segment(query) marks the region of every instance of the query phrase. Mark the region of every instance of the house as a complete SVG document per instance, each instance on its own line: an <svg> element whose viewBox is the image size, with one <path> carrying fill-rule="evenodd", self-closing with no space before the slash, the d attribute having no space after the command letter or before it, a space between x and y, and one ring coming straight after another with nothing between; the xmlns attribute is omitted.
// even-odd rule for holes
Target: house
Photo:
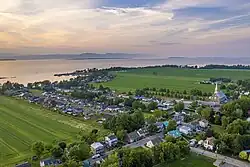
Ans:
<svg viewBox="0 0 250 167"><path fill-rule="evenodd" d="M180 131L176 130L171 130L173 131L170 131L167 133L168 135L173 137L176 138L181 137L181 135Z"/></svg>
<svg viewBox="0 0 250 167"><path fill-rule="evenodd" d="M61 164L62 163L61 160L49 158L50 159L41 160L40 163L40 167L51 166L56 166Z"/></svg>
<svg viewBox="0 0 250 167"><path fill-rule="evenodd" d="M205 128L209 127L208 126L208 121L204 119L202 120L200 120L199 123L200 127Z"/></svg>
<svg viewBox="0 0 250 167"><path fill-rule="evenodd" d="M96 142L92 144L91 145L91 150L93 153L94 154L100 154L104 153L104 148L103 144L99 143L101 142Z"/></svg>
<svg viewBox="0 0 250 167"><path fill-rule="evenodd" d="M157 126L158 130L159 128L158 132L162 132L164 129L164 124L161 122L157 122L153 125Z"/></svg>
<svg viewBox="0 0 250 167"><path fill-rule="evenodd" d="M116 145L118 142L118 140L116 136L114 135L109 135L111 136L106 136L105 138L105 142L111 147L116 146Z"/></svg>
<svg viewBox="0 0 250 167"><path fill-rule="evenodd" d="M192 133L192 129L190 127L186 126L180 126L179 129L180 132L186 135L188 135Z"/></svg>
<svg viewBox="0 0 250 167"><path fill-rule="evenodd" d="M18 164L14 167L31 167L31 164L28 162L24 162L26 163Z"/></svg>
<svg viewBox="0 0 250 167"><path fill-rule="evenodd" d="M175 120L177 124L178 125L182 124L184 121L184 115L181 113L176 112L174 116L173 115L173 120Z"/></svg>
<svg viewBox="0 0 250 167"><path fill-rule="evenodd" d="M127 135L127 141L130 143L132 143L140 140L141 138L139 134L138 135L137 131L133 131L135 132L132 132L128 134Z"/></svg>
<svg viewBox="0 0 250 167"><path fill-rule="evenodd" d="M204 141L203 145L205 148L206 149L212 151L214 150L214 144L215 138L214 137L210 137L208 138Z"/></svg>
<svg viewBox="0 0 250 167"><path fill-rule="evenodd" d="M147 129L148 128L143 127L145 128L140 128L137 132L139 136L143 138L147 136L149 133Z"/></svg>
<svg viewBox="0 0 250 167"><path fill-rule="evenodd" d="M147 142L146 145L147 147L151 148L155 146L160 144L160 143L164 141L160 138L158 137L155 138Z"/></svg>

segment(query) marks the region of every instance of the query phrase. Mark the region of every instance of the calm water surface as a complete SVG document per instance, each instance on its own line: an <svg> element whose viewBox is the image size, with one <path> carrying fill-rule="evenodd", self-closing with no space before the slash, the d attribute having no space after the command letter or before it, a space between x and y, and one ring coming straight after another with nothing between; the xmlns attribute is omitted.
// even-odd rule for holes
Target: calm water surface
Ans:
<svg viewBox="0 0 250 167"><path fill-rule="evenodd" d="M119 59L113 60L115 59L106 59L104 60L32 60L4 61L0 62L0 77L8 77L8 79L0 79L0 83L3 83L9 80L9 81L21 83L26 84L29 82L48 80L54 81L59 80L67 79L70 77L54 77L54 74L57 73L71 72L77 70L89 68L102 68L115 67L113 66L120 67L118 66L129 67L143 66L154 65L158 65L167 64L167 60L145 60Z"/></svg>

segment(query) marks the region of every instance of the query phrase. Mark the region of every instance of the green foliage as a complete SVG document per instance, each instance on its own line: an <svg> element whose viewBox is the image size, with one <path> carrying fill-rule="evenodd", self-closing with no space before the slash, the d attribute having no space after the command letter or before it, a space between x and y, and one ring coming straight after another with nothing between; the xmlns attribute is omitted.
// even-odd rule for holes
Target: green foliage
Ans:
<svg viewBox="0 0 250 167"><path fill-rule="evenodd" d="M242 150L239 154L239 157L244 160L248 160L248 156L247 152L243 151Z"/></svg>
<svg viewBox="0 0 250 167"><path fill-rule="evenodd" d="M125 140L126 132L125 130L118 130L117 132L116 130L116 134L117 138L121 141L124 141Z"/></svg>
<svg viewBox="0 0 250 167"><path fill-rule="evenodd" d="M158 119L162 117L163 115L163 111L159 110L156 109L153 114L154 114L154 116Z"/></svg>
<svg viewBox="0 0 250 167"><path fill-rule="evenodd" d="M209 120L212 112L212 108L208 107L207 107L201 110L201 116L206 119Z"/></svg>
<svg viewBox="0 0 250 167"><path fill-rule="evenodd" d="M153 134L157 132L158 130L157 126L155 124L151 124L148 126L148 130L150 134Z"/></svg>
<svg viewBox="0 0 250 167"><path fill-rule="evenodd" d="M172 120L170 120L168 125L166 129L167 131L168 132L176 129L177 125L176 121Z"/></svg>
<svg viewBox="0 0 250 167"><path fill-rule="evenodd" d="M72 145L68 148L69 153L68 154L69 159L76 161L82 161L88 158L90 154L90 149L89 145L83 142L79 143L76 143Z"/></svg>
<svg viewBox="0 0 250 167"><path fill-rule="evenodd" d="M67 144L66 143L62 141L63 142L60 142L58 143L59 147L63 150L67 147Z"/></svg>
<svg viewBox="0 0 250 167"><path fill-rule="evenodd" d="M180 153L182 157L187 156L185 155L189 154L190 150L189 144L187 142L183 141L177 141L177 143L175 143L179 146L180 150Z"/></svg>
<svg viewBox="0 0 250 167"><path fill-rule="evenodd" d="M222 116L221 122L222 124L222 126L225 130L228 125L229 123L229 118L225 116Z"/></svg>
<svg viewBox="0 0 250 167"><path fill-rule="evenodd" d="M158 104L156 102L152 102L147 105L149 106L147 106L149 111L157 109Z"/></svg>
<svg viewBox="0 0 250 167"><path fill-rule="evenodd" d="M242 135L247 133L247 132L250 128L250 123L246 121L240 120L242 119L238 119L232 122L232 123L228 125L226 131L231 134L240 134Z"/></svg>
<svg viewBox="0 0 250 167"><path fill-rule="evenodd" d="M170 142L175 143L176 142L176 138L175 138L171 136L167 135L166 137L165 135L165 142Z"/></svg>
<svg viewBox="0 0 250 167"><path fill-rule="evenodd" d="M112 130L114 132L116 132L118 130L126 130L127 132L131 132L135 130L137 130L143 126L145 122L144 116L142 112L141 111L137 111L132 114L125 113L117 115L117 116L111 118L106 120L103 124L104 128Z"/></svg>
<svg viewBox="0 0 250 167"><path fill-rule="evenodd" d="M35 154L36 156L40 157L43 153L45 149L44 147L44 143L40 141L33 143L32 146L32 150Z"/></svg>
<svg viewBox="0 0 250 167"><path fill-rule="evenodd" d="M179 102L174 106L174 110L177 112L182 112L184 108L184 103L183 102Z"/></svg>
<svg viewBox="0 0 250 167"><path fill-rule="evenodd" d="M57 146L53 147L50 151L52 156L57 159L58 158L60 158L63 154L63 150L60 146Z"/></svg>

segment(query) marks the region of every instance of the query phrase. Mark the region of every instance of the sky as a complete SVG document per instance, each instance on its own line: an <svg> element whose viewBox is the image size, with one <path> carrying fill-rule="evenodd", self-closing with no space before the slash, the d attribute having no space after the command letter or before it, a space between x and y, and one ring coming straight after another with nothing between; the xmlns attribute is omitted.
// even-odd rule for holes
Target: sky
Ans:
<svg viewBox="0 0 250 167"><path fill-rule="evenodd" d="M71 53L94 52L99 53L112 52L135 53L142 53L159 56L218 56L241 57L250 56L250 0L0 0L0 54L30 54Z"/></svg>

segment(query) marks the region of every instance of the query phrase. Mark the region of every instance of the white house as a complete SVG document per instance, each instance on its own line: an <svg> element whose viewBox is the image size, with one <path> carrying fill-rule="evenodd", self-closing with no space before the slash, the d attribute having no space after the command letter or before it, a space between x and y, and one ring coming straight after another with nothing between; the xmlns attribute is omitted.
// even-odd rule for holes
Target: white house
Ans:
<svg viewBox="0 0 250 167"><path fill-rule="evenodd" d="M214 148L214 144L215 138L213 137L209 137L211 138L207 138L204 142L203 145L207 150L211 150L211 152Z"/></svg>
<svg viewBox="0 0 250 167"><path fill-rule="evenodd" d="M147 142L146 145L147 147L151 148L155 146L160 144L163 140L161 138L157 137Z"/></svg>
<svg viewBox="0 0 250 167"><path fill-rule="evenodd" d="M100 154L104 153L104 147L100 142L96 142L92 144L91 145L91 150L93 153L94 154Z"/></svg>
<svg viewBox="0 0 250 167"><path fill-rule="evenodd" d="M199 123L200 127L205 128L209 127L208 126L208 121L204 119L202 120L200 120Z"/></svg>
<svg viewBox="0 0 250 167"><path fill-rule="evenodd" d="M186 126L181 126L180 128L179 126L179 131L184 134L187 135L191 133L192 133L192 129L190 127Z"/></svg>
<svg viewBox="0 0 250 167"><path fill-rule="evenodd" d="M105 138L105 142L111 147L116 145L118 142L118 140L116 136L114 135L109 135L111 136L106 136Z"/></svg>

